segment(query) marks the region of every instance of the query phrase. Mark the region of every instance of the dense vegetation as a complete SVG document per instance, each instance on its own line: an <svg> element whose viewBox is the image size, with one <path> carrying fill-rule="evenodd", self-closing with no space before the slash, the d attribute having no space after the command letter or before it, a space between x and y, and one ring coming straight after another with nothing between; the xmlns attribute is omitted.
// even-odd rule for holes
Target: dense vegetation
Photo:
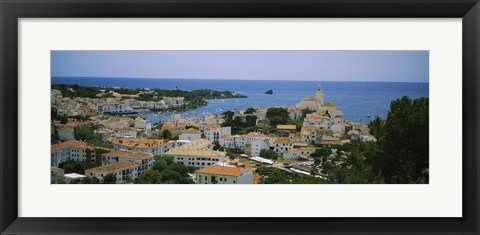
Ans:
<svg viewBox="0 0 480 235"><path fill-rule="evenodd" d="M287 109L285 108L272 107L267 110L266 115L267 119L269 119L272 127L276 128L277 125L281 124L285 124L288 122L289 118L289 114Z"/></svg>
<svg viewBox="0 0 480 235"><path fill-rule="evenodd" d="M54 144L58 144L60 141L60 137L58 133L57 127L54 124L53 127L54 128L52 133L51 134L51 142L52 146Z"/></svg>
<svg viewBox="0 0 480 235"><path fill-rule="evenodd" d="M377 142L369 142L353 141L340 147L335 155L329 157L326 150L315 154L314 158L322 167L322 173L327 176L328 183L395 183L399 184L412 183L429 183L429 131L428 98L421 98L412 100L406 96L392 102L386 121L376 117L369 125L371 132L377 138Z"/></svg>
<svg viewBox="0 0 480 235"><path fill-rule="evenodd" d="M237 134L242 135L251 132L255 131L255 123L248 123L247 121L243 121L241 117L233 117L235 112L231 111L227 111L221 114L224 116L225 122L224 122L220 125L223 127L231 126L231 133L235 135Z"/></svg>
<svg viewBox="0 0 480 235"><path fill-rule="evenodd" d="M144 171L140 177L136 178L134 182L137 184L194 184L193 180L188 176L188 173L192 173L195 169L191 167L188 167L180 163L174 162L173 158L169 157L165 157L155 156L155 160L154 164L153 169Z"/></svg>
<svg viewBox="0 0 480 235"><path fill-rule="evenodd" d="M98 126L93 125L90 125L86 126L76 127L74 130L74 139L84 141L91 145L102 147L110 148L111 146L108 145L103 142L102 143L101 136L93 132L97 129L98 129Z"/></svg>
<svg viewBox="0 0 480 235"><path fill-rule="evenodd" d="M267 184L318 184L325 183L325 180L317 177L308 176L296 173L289 172L285 170L280 169L273 167L258 167L256 172L264 177L264 183Z"/></svg>
<svg viewBox="0 0 480 235"><path fill-rule="evenodd" d="M69 161L63 162L59 164L59 168L64 169L64 172L65 174L72 173L84 174L85 170L85 166L81 163L76 161L70 160Z"/></svg>
<svg viewBox="0 0 480 235"><path fill-rule="evenodd" d="M278 158L278 154L274 150L268 149L261 149L260 153L260 157L270 159L276 160Z"/></svg>

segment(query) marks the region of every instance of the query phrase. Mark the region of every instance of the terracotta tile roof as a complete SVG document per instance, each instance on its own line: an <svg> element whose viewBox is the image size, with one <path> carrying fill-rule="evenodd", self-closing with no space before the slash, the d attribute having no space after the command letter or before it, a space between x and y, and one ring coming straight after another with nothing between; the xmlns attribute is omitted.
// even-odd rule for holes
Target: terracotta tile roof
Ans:
<svg viewBox="0 0 480 235"><path fill-rule="evenodd" d="M250 132L245 136L254 137L266 137L266 135L257 133L255 132Z"/></svg>
<svg viewBox="0 0 480 235"><path fill-rule="evenodd" d="M242 172L247 171L251 171L246 169L238 167L231 167L215 165L211 165L199 170L195 171L196 173L209 174L217 175L234 176L240 176Z"/></svg>
<svg viewBox="0 0 480 235"><path fill-rule="evenodd" d="M289 151L294 152L308 151L312 151L315 149L312 147L301 147L299 148L294 148Z"/></svg>
<svg viewBox="0 0 480 235"><path fill-rule="evenodd" d="M305 118L306 119L330 119L329 117L325 115L321 115L313 113L311 114L307 114Z"/></svg>
<svg viewBox="0 0 480 235"><path fill-rule="evenodd" d="M131 127L128 127L124 128L116 128L113 130L118 131L141 131L141 129L139 129Z"/></svg>
<svg viewBox="0 0 480 235"><path fill-rule="evenodd" d="M277 139L276 142L277 143L292 144L294 143L292 141L287 138L289 137L281 137Z"/></svg>
<svg viewBox="0 0 480 235"><path fill-rule="evenodd" d="M196 156L217 157L225 157L226 153L225 152L210 150L206 150L212 143L211 141L204 139L197 139L183 145L175 148L165 153L164 154L164 155L173 156Z"/></svg>
<svg viewBox="0 0 480 235"><path fill-rule="evenodd" d="M323 145L341 145L344 143L338 140L325 140L320 143Z"/></svg>
<svg viewBox="0 0 480 235"><path fill-rule="evenodd" d="M328 102L323 105L326 107L336 107L336 105L332 102Z"/></svg>
<svg viewBox="0 0 480 235"><path fill-rule="evenodd" d="M168 156L192 156L211 157L217 157L222 158L226 156L226 154L227 153L218 151L210 150L190 150L180 151L174 149L164 153L163 155Z"/></svg>
<svg viewBox="0 0 480 235"><path fill-rule="evenodd" d="M252 181L257 183L260 182L263 178L261 175L257 174L253 174L252 180L254 180Z"/></svg>
<svg viewBox="0 0 480 235"><path fill-rule="evenodd" d="M302 98L302 101L318 101L318 100L310 96L306 96L308 97Z"/></svg>
<svg viewBox="0 0 480 235"><path fill-rule="evenodd" d="M139 151L131 150L127 151L117 150L119 151L115 151L103 154L102 156L111 156L123 158L121 157L131 157L139 159L146 159L153 158L153 154L143 152Z"/></svg>
<svg viewBox="0 0 480 235"><path fill-rule="evenodd" d="M187 129L184 133L195 134L201 134L201 132L195 129L191 128Z"/></svg>
<svg viewBox="0 0 480 235"><path fill-rule="evenodd" d="M176 126L171 125L173 124L168 123L164 123L162 126L162 128L169 129L185 129L186 127L186 125L184 124Z"/></svg>
<svg viewBox="0 0 480 235"><path fill-rule="evenodd" d="M176 142L174 141L169 141L161 139L154 139L134 138L121 138L109 137L107 140L112 143L115 144L121 145L130 148L153 148L164 145L170 144L174 144Z"/></svg>
<svg viewBox="0 0 480 235"><path fill-rule="evenodd" d="M51 151L52 153L57 152L61 149L63 148L70 147L74 149L86 149L93 150L96 148L93 146L91 146L84 142L77 141L73 140L69 141L68 141L57 144L51 145Z"/></svg>
<svg viewBox="0 0 480 235"><path fill-rule="evenodd" d="M102 166L89 169L86 169L85 172L91 172L99 174L109 174L111 173L129 169L136 167L138 167L141 165L128 161L124 161L126 162L120 162L111 164L106 166Z"/></svg>
<svg viewBox="0 0 480 235"><path fill-rule="evenodd" d="M296 125L277 125L277 129L293 130L297 129L296 128Z"/></svg>

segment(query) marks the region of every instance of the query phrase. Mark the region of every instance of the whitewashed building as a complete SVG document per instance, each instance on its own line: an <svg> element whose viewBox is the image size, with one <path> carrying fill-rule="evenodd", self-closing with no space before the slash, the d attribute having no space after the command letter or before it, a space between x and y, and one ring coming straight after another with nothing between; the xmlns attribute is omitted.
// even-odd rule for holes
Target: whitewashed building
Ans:
<svg viewBox="0 0 480 235"><path fill-rule="evenodd" d="M194 140L201 139L201 132L195 129L191 128L188 129L182 132L183 133L179 135L179 140L187 140L191 141Z"/></svg>
<svg viewBox="0 0 480 235"><path fill-rule="evenodd" d="M116 180L116 183L125 183L128 179L133 180L139 176L140 165L130 161L120 162L111 164L104 166L97 167L85 170L85 175L89 177L94 177L103 182L105 176L109 174L113 174Z"/></svg>
<svg viewBox="0 0 480 235"><path fill-rule="evenodd" d="M155 155L161 155L175 147L175 141L171 140L156 139L134 138L124 138L108 137L107 142L111 144L117 150L136 150L148 153Z"/></svg>
<svg viewBox="0 0 480 235"><path fill-rule="evenodd" d="M227 135L220 138L220 145L226 148L235 149L245 149L245 135Z"/></svg>
<svg viewBox="0 0 480 235"><path fill-rule="evenodd" d="M227 159L225 152L217 151L212 150L212 144L210 141L203 139L198 139L200 140L195 140L173 149L163 154L163 156L168 156L173 157L174 162L180 163L186 166L191 166L200 169L212 165L219 163L225 162Z"/></svg>
<svg viewBox="0 0 480 235"><path fill-rule="evenodd" d="M132 150L124 151L126 150L121 150L119 151L113 151L102 155L102 164L105 165L121 162L129 161L137 164L140 165L139 171L147 170L152 168L153 166L154 160L154 156L153 154Z"/></svg>
<svg viewBox="0 0 480 235"><path fill-rule="evenodd" d="M140 119L136 119L134 125L134 126L136 129L140 129L144 131L146 133L144 134L149 134L152 128L152 122L150 120Z"/></svg>
<svg viewBox="0 0 480 235"><path fill-rule="evenodd" d="M196 180L196 184L253 184L253 170L239 167L229 166L211 165L199 170L195 171Z"/></svg>
<svg viewBox="0 0 480 235"><path fill-rule="evenodd" d="M226 135L231 135L231 127L222 127L219 125L209 125L204 131L205 138L212 142L220 142L220 138Z"/></svg>

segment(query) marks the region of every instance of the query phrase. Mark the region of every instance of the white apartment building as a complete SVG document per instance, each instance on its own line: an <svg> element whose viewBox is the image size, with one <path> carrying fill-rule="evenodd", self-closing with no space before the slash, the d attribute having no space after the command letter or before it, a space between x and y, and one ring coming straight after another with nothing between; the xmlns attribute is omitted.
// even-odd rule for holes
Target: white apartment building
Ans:
<svg viewBox="0 0 480 235"><path fill-rule="evenodd" d="M132 106L122 103L108 103L104 104L98 105L99 112L100 111L104 113L126 113L133 112L133 110Z"/></svg>
<svg viewBox="0 0 480 235"><path fill-rule="evenodd" d="M226 135L231 135L231 127L222 127L218 125L209 125L204 131L205 138L212 142L220 142L220 138Z"/></svg>
<svg viewBox="0 0 480 235"><path fill-rule="evenodd" d="M96 151L94 146L90 146L84 142L74 141L67 141L57 144L51 145L51 166L58 167L60 163L65 162L70 160L74 161L78 161L85 162L89 157L93 163L96 158Z"/></svg>
<svg viewBox="0 0 480 235"><path fill-rule="evenodd" d="M184 104L184 97L163 97L163 100L168 107L178 107Z"/></svg>
<svg viewBox="0 0 480 235"><path fill-rule="evenodd" d="M51 166L56 167L57 167L61 164L60 163L70 160L70 155L72 147L72 146L68 144L63 144L67 142L65 142L60 144L51 145Z"/></svg>
<svg viewBox="0 0 480 235"><path fill-rule="evenodd" d="M121 138L109 137L106 141L113 145L114 149L119 150L136 150L148 153L155 155L161 155L175 147L175 141L171 140L155 139L133 138Z"/></svg>
<svg viewBox="0 0 480 235"><path fill-rule="evenodd" d="M200 140L195 140L173 149L163 154L163 156L168 156L173 157L174 162L180 163L186 166L192 166L198 169L204 168L204 167L227 161L226 153L212 150L212 144L210 141L203 139L198 139Z"/></svg>
<svg viewBox="0 0 480 235"><path fill-rule="evenodd" d="M238 167L230 166L211 165L199 170L195 171L196 180L196 184L253 184L253 170Z"/></svg>
<svg viewBox="0 0 480 235"><path fill-rule="evenodd" d="M123 161L125 162L121 162L110 164L111 165L97 167L85 170L85 175L89 177L94 177L103 182L105 176L109 174L113 174L116 179L116 183L125 183L129 177L132 180L139 176L139 170L141 166L133 162L127 161Z"/></svg>
<svg viewBox="0 0 480 235"><path fill-rule="evenodd" d="M201 139L201 132L195 129L191 128L188 129L182 132L183 133L179 135L179 140L186 140L190 141L194 140Z"/></svg>
<svg viewBox="0 0 480 235"><path fill-rule="evenodd" d="M256 157L260 156L260 153L262 149L268 149L270 148L270 144L267 138L258 138L254 140L249 144L250 146L250 155Z"/></svg>
<svg viewBox="0 0 480 235"><path fill-rule="evenodd" d="M152 168L153 167L154 159L154 155L149 153L142 152L133 150L121 150L117 151L113 151L102 155L102 164L105 165L121 162L129 161L137 164L140 165L139 171L147 170Z"/></svg>
<svg viewBox="0 0 480 235"><path fill-rule="evenodd" d="M290 140L287 139L289 138L283 137L282 138L278 138L274 146L274 151L278 153L280 156L284 157L294 146L295 142Z"/></svg>
<svg viewBox="0 0 480 235"><path fill-rule="evenodd" d="M302 127L301 130L300 134L301 136L301 140L304 142L315 144L319 144L323 139L323 137L326 133L330 134L331 131L327 130L329 129L324 129L321 127Z"/></svg>
<svg viewBox="0 0 480 235"><path fill-rule="evenodd" d="M310 146L306 146L308 147L293 148L288 152L285 154L283 158L288 160L291 159L297 159L301 156L303 155L304 158L310 158L310 155L315 152L315 148L314 148Z"/></svg>
<svg viewBox="0 0 480 235"><path fill-rule="evenodd" d="M303 127L316 127L329 128L336 123L335 122L335 121L329 117L325 115L321 115L314 113L310 114L307 114L305 118L303 123Z"/></svg>
<svg viewBox="0 0 480 235"><path fill-rule="evenodd" d="M227 135L222 137L221 137L219 142L222 147L233 149L245 149L245 135Z"/></svg>
<svg viewBox="0 0 480 235"><path fill-rule="evenodd" d="M161 100L159 101L141 101L139 104L140 107L146 109L155 110L159 110L164 109L169 107L165 104L165 101Z"/></svg>
<svg viewBox="0 0 480 235"><path fill-rule="evenodd" d="M310 147L308 143L304 142L298 142L292 141L287 138L279 138L276 142L274 146L274 151L276 151L282 158L286 159L288 158L287 155L292 149L297 148Z"/></svg>
<svg viewBox="0 0 480 235"><path fill-rule="evenodd" d="M127 127L128 128L116 128L114 131L116 137L123 138L136 138L137 136L137 132L140 131L139 129Z"/></svg>
<svg viewBox="0 0 480 235"><path fill-rule="evenodd" d="M134 124L134 128L143 130L146 134L149 134L151 130L152 126L152 122L148 120L140 119L136 119Z"/></svg>

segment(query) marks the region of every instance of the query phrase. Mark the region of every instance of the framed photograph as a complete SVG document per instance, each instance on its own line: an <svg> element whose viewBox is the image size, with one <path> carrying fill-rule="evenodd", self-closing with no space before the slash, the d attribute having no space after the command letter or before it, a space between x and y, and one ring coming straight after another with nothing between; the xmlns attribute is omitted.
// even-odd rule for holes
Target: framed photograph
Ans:
<svg viewBox="0 0 480 235"><path fill-rule="evenodd" d="M164 234L197 233L226 234L301 233L324 234L421 234L425 233L479 234L479 161L478 157L479 109L479 5L476 0L460 1L296 1L162 1L19 0L1 2L1 56L0 180L1 202L0 231L6 234L57 233Z"/></svg>

